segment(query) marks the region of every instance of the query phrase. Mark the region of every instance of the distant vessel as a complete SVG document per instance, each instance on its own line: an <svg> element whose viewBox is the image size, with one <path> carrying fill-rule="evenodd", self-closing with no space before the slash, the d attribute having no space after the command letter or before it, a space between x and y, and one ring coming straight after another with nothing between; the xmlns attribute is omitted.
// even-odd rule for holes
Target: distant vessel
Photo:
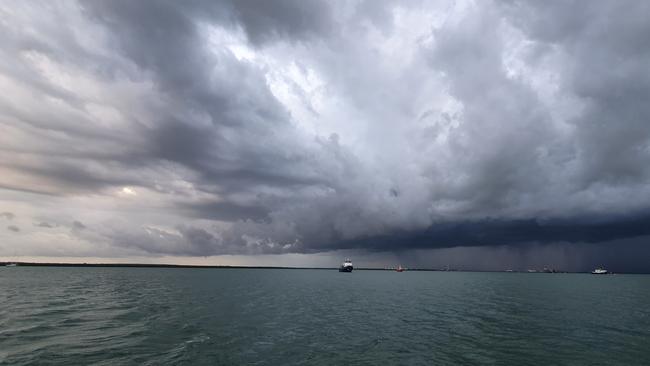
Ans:
<svg viewBox="0 0 650 366"><path fill-rule="evenodd" d="M405 271L405 268L402 268L400 264L396 269L397 272L401 272Z"/></svg>
<svg viewBox="0 0 650 366"><path fill-rule="evenodd" d="M18 265L15 263L10 263L5 266L11 267L14 267Z"/></svg>
<svg viewBox="0 0 650 366"><path fill-rule="evenodd" d="M352 263L350 259L346 259L339 269L339 272L351 272L353 271L353 267Z"/></svg>
<svg viewBox="0 0 650 366"><path fill-rule="evenodd" d="M605 269L600 267L595 269L590 273L595 274L606 274L610 273Z"/></svg>

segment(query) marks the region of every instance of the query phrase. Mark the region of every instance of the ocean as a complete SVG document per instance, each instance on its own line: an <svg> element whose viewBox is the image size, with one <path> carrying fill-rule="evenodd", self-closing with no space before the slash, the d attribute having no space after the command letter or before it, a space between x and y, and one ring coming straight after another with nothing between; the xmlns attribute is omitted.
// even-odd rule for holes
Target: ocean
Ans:
<svg viewBox="0 0 650 366"><path fill-rule="evenodd" d="M443 365L650 365L650 275L620 275L436 272L356 271L342 274L335 270L130 268L0 267L0 365Z"/></svg>

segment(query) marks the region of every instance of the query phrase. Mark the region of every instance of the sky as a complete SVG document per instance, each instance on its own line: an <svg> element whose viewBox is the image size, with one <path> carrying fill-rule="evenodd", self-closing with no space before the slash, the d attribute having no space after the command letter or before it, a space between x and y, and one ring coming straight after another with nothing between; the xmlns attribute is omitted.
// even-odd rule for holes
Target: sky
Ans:
<svg viewBox="0 0 650 366"><path fill-rule="evenodd" d="M349 255L358 266L452 267L487 270L551 267L566 270L589 270L600 265L616 271L650 272L650 2L644 1L321 1L315 0L125 1L40 1L0 2L0 259L23 260L313 266L333 267Z"/></svg>

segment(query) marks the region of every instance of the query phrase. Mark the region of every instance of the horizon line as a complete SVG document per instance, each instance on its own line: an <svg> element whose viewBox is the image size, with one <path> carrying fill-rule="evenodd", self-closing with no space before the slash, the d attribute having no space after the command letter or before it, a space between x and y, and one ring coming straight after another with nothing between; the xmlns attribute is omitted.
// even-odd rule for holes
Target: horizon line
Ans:
<svg viewBox="0 0 650 366"><path fill-rule="evenodd" d="M47 262L0 261L0 266L6 266L10 264L15 264L16 266L35 267L103 267L126 268L178 268L211 269L300 269L323 270L335 270L339 267L313 267L291 266L257 266L235 265L203 265L181 264L153 263L95 263ZM573 273L577 274L584 273L589 273L589 271L567 271L543 272L544 271L529 272L526 270L489 270L467 269L412 268L404 268L408 271L452 272L476 272L499 273L529 273L533 274L540 273L544 274L563 273ZM395 271L394 267L359 267L354 269L356 270ZM615 272L619 274L650 274L647 272Z"/></svg>

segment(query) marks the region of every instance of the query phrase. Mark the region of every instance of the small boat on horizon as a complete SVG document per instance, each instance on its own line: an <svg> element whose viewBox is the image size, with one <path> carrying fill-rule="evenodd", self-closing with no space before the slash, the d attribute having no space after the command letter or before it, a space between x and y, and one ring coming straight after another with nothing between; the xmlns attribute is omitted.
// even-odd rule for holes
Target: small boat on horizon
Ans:
<svg viewBox="0 0 650 366"><path fill-rule="evenodd" d="M601 267L595 269L590 273L593 274L608 274L609 272L609 271Z"/></svg>
<svg viewBox="0 0 650 366"><path fill-rule="evenodd" d="M396 272L404 272L405 270L405 268L402 268L400 264L396 269Z"/></svg>
<svg viewBox="0 0 650 366"><path fill-rule="evenodd" d="M353 271L353 266L351 261L348 257L340 267L339 270L339 272L348 272L348 273Z"/></svg>
<svg viewBox="0 0 650 366"><path fill-rule="evenodd" d="M8 267L14 267L18 265L15 263L10 263L5 265Z"/></svg>

